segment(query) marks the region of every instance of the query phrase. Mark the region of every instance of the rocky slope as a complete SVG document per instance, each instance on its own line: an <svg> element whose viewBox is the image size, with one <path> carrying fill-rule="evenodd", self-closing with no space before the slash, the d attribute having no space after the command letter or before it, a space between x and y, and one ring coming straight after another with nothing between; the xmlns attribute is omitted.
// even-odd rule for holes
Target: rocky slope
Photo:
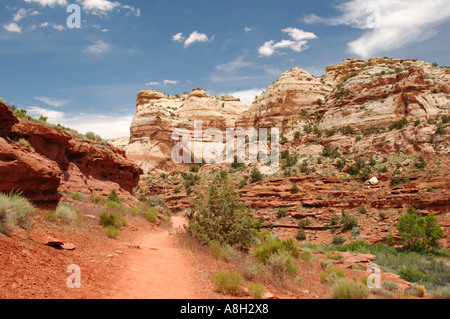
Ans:
<svg viewBox="0 0 450 319"><path fill-rule="evenodd" d="M424 215L431 213L436 216L446 235L441 245L448 247L450 196L448 179L450 146L449 142L450 68L437 67L426 61L379 58L367 60L349 59L327 68L324 76L317 78L298 67L286 72L246 109L242 108L229 122L230 127L278 127L283 133L281 166L278 173L257 183L251 182L252 165L237 169L222 164L204 166L199 173L201 177L197 188L186 189L184 177L169 166L170 158L164 165L151 163L169 173L169 179L159 178L159 172L142 181L142 192L153 195L165 195L173 210L182 211L190 207L189 199L205 189L211 173L224 169L228 171L242 201L254 209L255 219L263 218L266 226L283 236L295 237L300 223L309 223L305 228L307 241L329 243L336 234L342 234L346 240L362 239L372 243L386 240L387 235L392 234L398 239L395 225L409 203ZM141 122L146 115L140 111L131 132L152 132L156 136L165 132L165 146L170 147L167 141L173 128L183 122L186 115L179 111L172 121L160 117L160 123L149 131ZM342 215L342 209L357 217L359 236L328 226L332 214ZM278 210L286 207L288 214L280 219ZM138 97L138 104L153 103ZM362 206L366 208L365 214L359 212ZM224 125L211 121L222 129ZM294 184L299 188L292 192Z"/></svg>
<svg viewBox="0 0 450 319"><path fill-rule="evenodd" d="M128 159L124 151L115 147L73 137L65 131L43 124L16 117L5 104L0 103L0 117L1 121L0 138L0 191L22 191L25 196L36 202L47 202L58 201L61 193L69 193L80 192L84 194L106 195L115 187L122 196L131 197L130 194L139 181L142 170Z"/></svg>

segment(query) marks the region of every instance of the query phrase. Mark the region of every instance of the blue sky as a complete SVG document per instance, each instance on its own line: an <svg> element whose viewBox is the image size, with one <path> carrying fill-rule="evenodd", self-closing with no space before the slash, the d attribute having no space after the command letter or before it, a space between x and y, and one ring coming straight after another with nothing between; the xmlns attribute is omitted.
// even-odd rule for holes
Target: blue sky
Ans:
<svg viewBox="0 0 450 319"><path fill-rule="evenodd" d="M341 1L261 0L218 1L212 0L164 0L158 1L130 0L7 0L0 3L0 96L8 102L25 108L34 116L47 115L50 122L63 124L82 132L93 131L106 138L126 136L134 113L137 92L144 89L154 89L169 94L188 92L199 87L214 95L233 94L249 104L253 98L274 81L286 70L299 66L319 77L327 66L338 63L347 58L368 58L376 56L422 59L442 65L450 65L450 7L447 0L345 0ZM71 3L81 8L81 28L68 28L67 19L72 13L66 10Z"/></svg>

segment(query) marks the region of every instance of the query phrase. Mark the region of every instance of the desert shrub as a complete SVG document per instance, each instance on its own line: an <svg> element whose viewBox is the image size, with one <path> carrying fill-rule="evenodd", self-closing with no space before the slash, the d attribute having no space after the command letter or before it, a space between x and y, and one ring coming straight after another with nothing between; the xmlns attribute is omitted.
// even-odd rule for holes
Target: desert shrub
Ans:
<svg viewBox="0 0 450 319"><path fill-rule="evenodd" d="M336 281L332 286L334 297L337 299L366 299L369 295L369 290L364 284L357 282L351 281L347 281L341 278Z"/></svg>
<svg viewBox="0 0 450 319"><path fill-rule="evenodd" d="M8 236L9 233L15 225L24 228L28 226L28 219L29 215L35 212L35 209L31 203L24 197L19 193L14 193L12 192L8 194L0 193L0 232Z"/></svg>
<svg viewBox="0 0 450 319"><path fill-rule="evenodd" d="M106 201L102 196L98 195L97 196L93 194L91 196L91 201L95 203L96 204L105 204Z"/></svg>
<svg viewBox="0 0 450 319"><path fill-rule="evenodd" d="M285 251L289 253L293 257L298 258L300 253L299 252L299 248L291 238L284 240L280 240L279 238L275 238L263 243L259 246L254 249L253 253L256 258L261 262L265 263L269 259L271 255L275 254L281 251Z"/></svg>
<svg viewBox="0 0 450 319"><path fill-rule="evenodd" d="M29 141L24 138L20 138L18 141L18 144L22 145L20 146L31 147L31 143L30 145Z"/></svg>
<svg viewBox="0 0 450 319"><path fill-rule="evenodd" d="M433 298L438 299L450 299L450 285L445 285L447 286L438 287L434 289L433 294Z"/></svg>
<svg viewBox="0 0 450 319"><path fill-rule="evenodd" d="M345 274L341 269L331 268L327 268L326 271L319 274L319 278L324 282L330 283L335 281L340 278L345 278Z"/></svg>
<svg viewBox="0 0 450 319"><path fill-rule="evenodd" d="M408 120L405 118L402 119L397 121L392 122L389 126L389 130L399 129L403 129L407 124L408 126Z"/></svg>
<svg viewBox="0 0 450 319"><path fill-rule="evenodd" d="M151 223L156 223L158 219L158 213L156 209L154 208L152 208L149 212L145 212L144 215L143 215L146 220Z"/></svg>
<svg viewBox="0 0 450 319"><path fill-rule="evenodd" d="M78 192L74 192L76 193L72 193L71 198L74 200L80 200L84 197L82 193Z"/></svg>
<svg viewBox="0 0 450 319"><path fill-rule="evenodd" d="M385 290L392 291L398 291L399 287L398 286L395 282L388 281L384 281L382 284L382 286Z"/></svg>
<svg viewBox="0 0 450 319"><path fill-rule="evenodd" d="M421 155L420 155L415 164L414 164L416 168L420 169L424 169L426 166L426 162L423 156Z"/></svg>
<svg viewBox="0 0 450 319"><path fill-rule="evenodd" d="M345 231L352 230L353 228L358 226L358 224L357 220L354 216L343 212L341 221L342 225L342 230Z"/></svg>
<svg viewBox="0 0 450 319"><path fill-rule="evenodd" d="M286 217L288 212L286 208L279 208L277 212L277 216L279 219L282 218Z"/></svg>
<svg viewBox="0 0 450 319"><path fill-rule="evenodd" d="M226 261L237 260L241 258L241 254L238 251L228 244L222 245L220 243L214 242L210 242L209 246L211 253L214 257L218 259L222 259Z"/></svg>
<svg viewBox="0 0 450 319"><path fill-rule="evenodd" d="M268 258L266 262L270 268L274 277L278 278L282 280L287 276L296 274L298 270L294 263L292 255L287 251L280 250L275 253L271 254Z"/></svg>
<svg viewBox="0 0 450 319"><path fill-rule="evenodd" d="M226 182L224 186L217 183L210 184L207 201L202 193L197 201L192 201L193 213L193 217L190 223L189 233L203 243L207 244L212 241L216 241L221 244L226 244L237 247L244 250L248 249L251 245L256 232L256 224L255 222L243 203L239 202L234 188Z"/></svg>
<svg viewBox="0 0 450 319"><path fill-rule="evenodd" d="M416 285L413 285L413 286L405 291L408 295L414 296L416 297L423 298L425 293L425 290L423 288Z"/></svg>
<svg viewBox="0 0 450 319"><path fill-rule="evenodd" d="M200 166L197 164L193 164L195 165L191 165L190 168L190 172L196 173L200 170Z"/></svg>
<svg viewBox="0 0 450 319"><path fill-rule="evenodd" d="M61 202L56 209L56 217L64 220L68 222L70 222L74 221L77 217L78 212L76 208L74 207L72 203L66 202Z"/></svg>
<svg viewBox="0 0 450 319"><path fill-rule="evenodd" d="M360 173L360 170L357 164L353 164L349 165L346 169L346 172L353 177L356 176Z"/></svg>
<svg viewBox="0 0 450 319"><path fill-rule="evenodd" d="M120 203L121 201L119 197L116 189L112 189L108 196L108 201L113 202Z"/></svg>
<svg viewBox="0 0 450 319"><path fill-rule="evenodd" d="M297 185L297 184L294 183L292 186L291 191L290 189L291 194L296 194L300 192L300 190Z"/></svg>
<svg viewBox="0 0 450 319"><path fill-rule="evenodd" d="M154 197L150 197L147 202L150 207L158 207L160 213L161 213L164 215L169 215L170 213L170 209L168 205L165 201L164 198L156 196L152 196Z"/></svg>
<svg viewBox="0 0 450 319"><path fill-rule="evenodd" d="M254 299L263 299L264 294L266 291L266 290L265 286L259 283L250 283L248 288L250 296Z"/></svg>
<svg viewBox="0 0 450 319"><path fill-rule="evenodd" d="M361 231L359 227L353 227L351 231L352 237L358 237L361 233Z"/></svg>
<svg viewBox="0 0 450 319"><path fill-rule="evenodd" d="M215 285L217 291L224 293L228 293L232 295L238 295L240 291L242 285L245 281L241 274L236 272L232 272L225 270L216 272L213 276L213 281Z"/></svg>
<svg viewBox="0 0 450 319"><path fill-rule="evenodd" d="M306 240L306 234L304 229L300 227L297 232L296 239L300 241Z"/></svg>
<svg viewBox="0 0 450 319"><path fill-rule="evenodd" d="M103 229L103 230L105 234L108 238L116 238L120 235L120 231L114 226L108 226Z"/></svg>
<svg viewBox="0 0 450 319"><path fill-rule="evenodd" d="M341 155L338 150L338 148L333 149L331 146L327 145L325 145L323 149L322 154L324 157L337 158L341 156Z"/></svg>
<svg viewBox="0 0 450 319"><path fill-rule="evenodd" d="M332 242L333 245L341 245L346 241L341 235L337 235L333 237Z"/></svg>
<svg viewBox="0 0 450 319"><path fill-rule="evenodd" d="M200 176L194 173L184 173L182 177L183 177L184 181L184 184L186 188L190 188L190 187L195 185L201 179Z"/></svg>
<svg viewBox="0 0 450 319"><path fill-rule="evenodd" d="M359 209L359 213L362 214L366 214L367 212L366 206L365 205L361 205Z"/></svg>
<svg viewBox="0 0 450 319"><path fill-rule="evenodd" d="M126 218L122 217L121 217L115 212L111 212L105 211L107 212L104 212L99 216L100 220L100 224L105 227L112 226L119 230L125 225L127 224L127 222Z"/></svg>
<svg viewBox="0 0 450 319"><path fill-rule="evenodd" d="M96 134L93 132L87 132L85 135L87 139L95 141L96 139Z"/></svg>
<svg viewBox="0 0 450 319"><path fill-rule="evenodd" d="M412 206L408 206L407 214L400 218L396 226L401 236L406 248L417 251L437 246L437 241L444 237L442 228L437 225L437 220L432 214L428 214L425 218L416 213Z"/></svg>

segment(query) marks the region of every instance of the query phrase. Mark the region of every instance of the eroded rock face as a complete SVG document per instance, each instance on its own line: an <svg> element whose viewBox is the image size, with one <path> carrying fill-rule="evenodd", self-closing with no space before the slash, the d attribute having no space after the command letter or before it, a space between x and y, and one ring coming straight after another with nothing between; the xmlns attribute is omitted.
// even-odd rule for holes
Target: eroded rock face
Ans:
<svg viewBox="0 0 450 319"><path fill-rule="evenodd" d="M347 60L340 64L328 68L325 77L325 82L337 86L318 111L322 115L319 128L328 129L349 125L353 127L365 128L378 125L385 125L402 118L428 118L444 112L450 108L450 77L446 69L434 67L429 63L422 61L414 60L386 59L374 58L366 62L359 60Z"/></svg>
<svg viewBox="0 0 450 319"><path fill-rule="evenodd" d="M297 67L282 74L278 80L268 87L266 91L254 101L249 110L240 116L237 125L241 127L276 127L283 130L293 124L291 122L300 120L299 115L300 117L303 111L306 115L313 114L318 105L318 100L324 100L326 95L330 94L332 88L323 84L320 79L311 75L300 67Z"/></svg>
<svg viewBox="0 0 450 319"><path fill-rule="evenodd" d="M124 151L109 145L102 145L78 139L73 139L68 133L49 126L16 118L5 104L0 104L0 113L7 115L2 118L4 123L8 119L8 125L2 126L3 130L0 139L0 191L8 192L12 190L21 191L30 199L34 201L58 201L60 191L66 193L80 192L85 194L106 195L115 187L122 196L129 196L133 189L138 183L142 170L127 158ZM17 141L21 138L28 141L29 145L20 145Z"/></svg>
<svg viewBox="0 0 450 319"><path fill-rule="evenodd" d="M121 145L126 151L128 156L143 168L145 174L154 170L168 171L176 167L172 159L172 150L177 141L172 141L172 132L177 128L183 128L193 132L194 126L194 121L202 121L202 131L211 128L217 128L224 131L228 127L234 127L238 116L248 107L239 100L231 96L219 97L211 96L202 89L195 89L191 93L173 96L169 96L153 90L147 90L139 92L137 98L137 110L131 126L131 133L128 146Z"/></svg>

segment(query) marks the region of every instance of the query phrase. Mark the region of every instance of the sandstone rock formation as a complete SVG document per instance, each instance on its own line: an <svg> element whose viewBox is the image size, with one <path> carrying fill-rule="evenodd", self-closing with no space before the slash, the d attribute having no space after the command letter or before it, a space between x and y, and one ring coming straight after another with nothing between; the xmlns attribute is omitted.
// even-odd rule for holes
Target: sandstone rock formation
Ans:
<svg viewBox="0 0 450 319"><path fill-rule="evenodd" d="M18 118L9 110L8 106L0 103L1 134L0 139L0 191L22 191L25 196L34 201L57 201L62 193L80 192L84 194L107 195L113 188L117 189L122 196L129 196L133 189L138 183L142 170L127 158L124 151L109 145L103 145L85 140L75 139L65 131L46 125ZM21 138L25 143L17 143Z"/></svg>
<svg viewBox="0 0 450 319"><path fill-rule="evenodd" d="M126 150L128 156L143 168L144 172L148 173L154 170L169 171L176 166L173 162L171 156L172 149L177 142L171 140L172 132L177 128L183 128L193 131L194 127L194 121L202 121L202 129L215 128L224 130L228 127L234 127L238 117L247 107L237 99L231 96L218 97L209 95L202 89L196 89L189 93L173 96L169 96L153 90L147 90L139 92L137 98L137 110L131 126L129 145L123 146L123 140L112 141L114 145L121 146Z"/></svg>

